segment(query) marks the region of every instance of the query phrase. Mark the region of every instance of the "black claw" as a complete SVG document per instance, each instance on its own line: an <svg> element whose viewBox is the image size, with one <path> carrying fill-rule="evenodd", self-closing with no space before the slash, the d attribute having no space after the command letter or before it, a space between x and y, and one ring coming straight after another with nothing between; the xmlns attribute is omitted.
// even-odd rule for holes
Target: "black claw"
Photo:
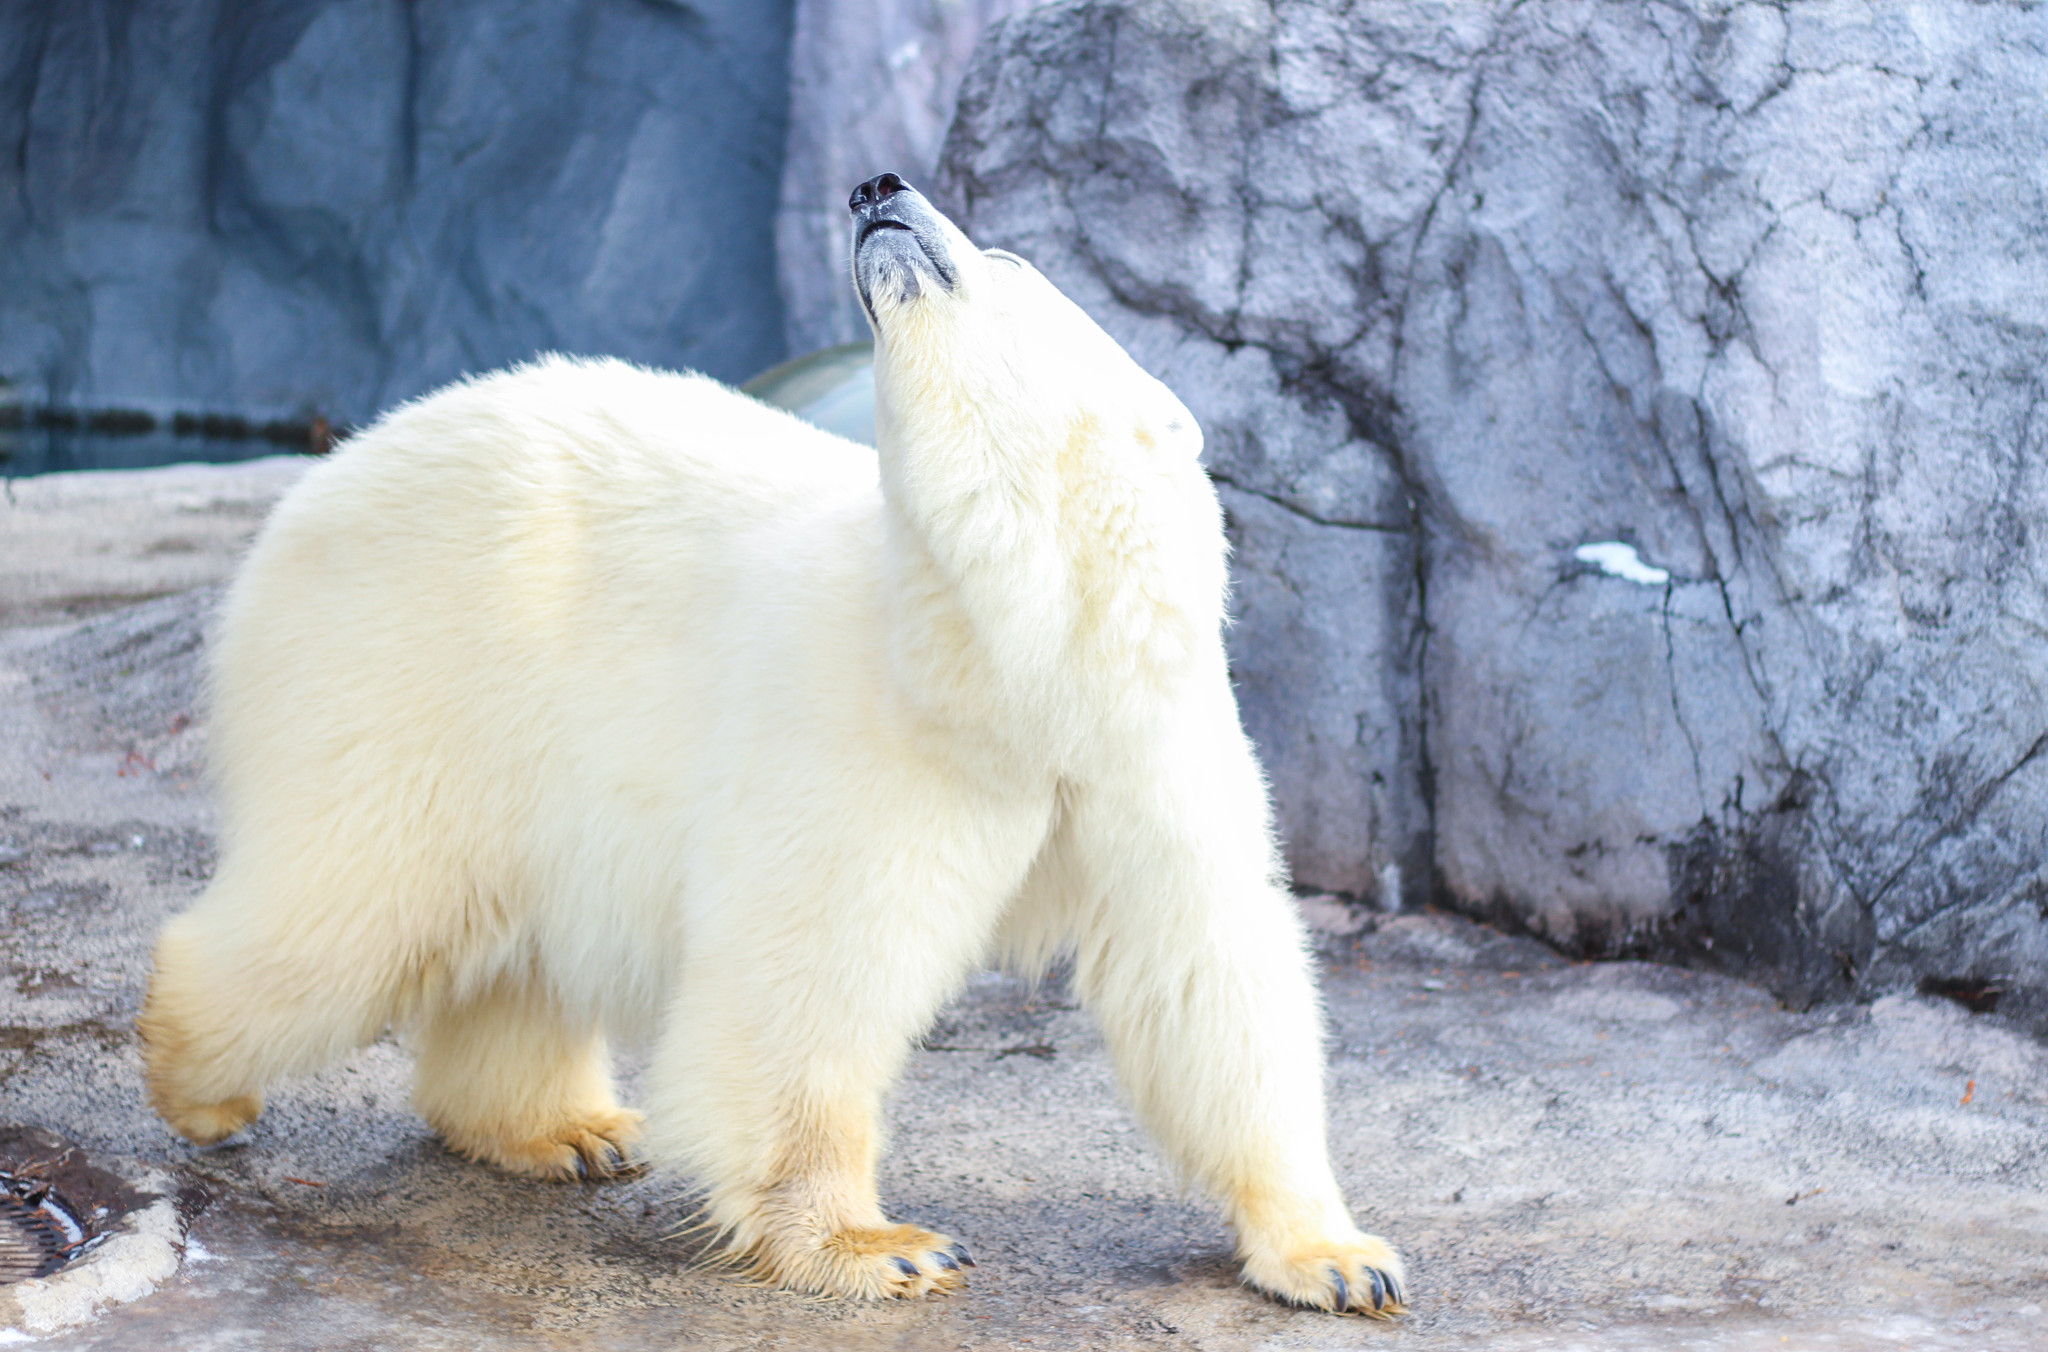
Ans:
<svg viewBox="0 0 2048 1352"><path fill-rule="evenodd" d="M1405 1293L1400 1283L1390 1274L1383 1274L1390 1300L1390 1304L1399 1305L1405 1304Z"/></svg>
<svg viewBox="0 0 2048 1352"><path fill-rule="evenodd" d="M1382 1273L1376 1269L1368 1268L1367 1273L1371 1281L1373 1297L1373 1307L1375 1311L1383 1310L1387 1302L1388 1289L1387 1282Z"/></svg>
<svg viewBox="0 0 2048 1352"><path fill-rule="evenodd" d="M956 1242L951 1248L950 1253L960 1264L968 1268L974 1268L978 1266L964 1245Z"/></svg>
<svg viewBox="0 0 2048 1352"><path fill-rule="evenodd" d="M914 1278L920 1276L920 1269L910 1260L900 1256L892 1256L892 1262L904 1276Z"/></svg>
<svg viewBox="0 0 2048 1352"><path fill-rule="evenodd" d="M1340 1271L1332 1267L1330 1274L1336 1289L1336 1297L1333 1309L1340 1312L1348 1308L1350 1302L1348 1286Z"/></svg>
<svg viewBox="0 0 2048 1352"><path fill-rule="evenodd" d="M581 1180L588 1181L591 1175L591 1171L588 1161L579 1153L576 1157L575 1164L577 1175Z"/></svg>
<svg viewBox="0 0 2048 1352"><path fill-rule="evenodd" d="M933 1261L942 1268L952 1272L960 1270L960 1264L950 1253L942 1251L933 1251L931 1255Z"/></svg>

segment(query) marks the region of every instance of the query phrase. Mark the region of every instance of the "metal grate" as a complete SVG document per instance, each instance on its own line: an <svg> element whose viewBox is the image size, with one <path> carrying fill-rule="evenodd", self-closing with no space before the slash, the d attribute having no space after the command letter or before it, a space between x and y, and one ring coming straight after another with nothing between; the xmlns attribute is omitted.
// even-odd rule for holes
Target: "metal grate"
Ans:
<svg viewBox="0 0 2048 1352"><path fill-rule="evenodd" d="M84 1247L87 1232L68 1206L45 1183L0 1172L0 1285L52 1275Z"/></svg>

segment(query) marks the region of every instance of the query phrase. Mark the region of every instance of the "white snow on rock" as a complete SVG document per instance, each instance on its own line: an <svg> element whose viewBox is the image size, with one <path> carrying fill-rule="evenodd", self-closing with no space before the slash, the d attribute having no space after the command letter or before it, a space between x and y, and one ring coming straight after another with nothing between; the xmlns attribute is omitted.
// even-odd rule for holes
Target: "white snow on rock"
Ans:
<svg viewBox="0 0 2048 1352"><path fill-rule="evenodd" d="M1646 564L1633 546L1619 541L1585 543L1575 549L1573 555L1577 560L1593 565L1609 575L1645 586L1662 586L1670 580L1669 571Z"/></svg>

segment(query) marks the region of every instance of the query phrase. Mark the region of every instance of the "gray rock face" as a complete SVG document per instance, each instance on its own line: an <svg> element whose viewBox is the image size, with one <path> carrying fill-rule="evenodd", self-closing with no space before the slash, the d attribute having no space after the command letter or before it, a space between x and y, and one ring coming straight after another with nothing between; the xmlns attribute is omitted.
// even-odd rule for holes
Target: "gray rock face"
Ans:
<svg viewBox="0 0 2048 1352"><path fill-rule="evenodd" d="M611 0L513 7L468 0L420 8L394 0L288 0L258 7L218 0L76 1L0 8L0 283L0 370L27 403L361 418L458 375L553 349L604 352L741 380L783 355L772 229L786 115L787 2Z"/></svg>
<svg viewBox="0 0 2048 1352"><path fill-rule="evenodd" d="M1575 952L1678 957L1763 975L1795 1001L1873 993L1925 976L2000 979L2022 1005L2048 987L2048 484L2048 185L2048 16L2021 4L1344 5L1100 3L1039 10L1001 28L966 78L939 189L977 238L1030 256L1183 396L1200 417L1239 545L1236 656L1248 721L1267 752L1298 881L1338 891L1431 899L1518 922Z"/></svg>
<svg viewBox="0 0 2048 1352"><path fill-rule="evenodd" d="M1038 0L796 0L790 56L789 124L781 177L776 237L788 349L794 353L870 339L870 329L851 288L847 199L854 186L882 172L895 172L922 186L934 165L954 109L956 93L978 39L990 25Z"/></svg>

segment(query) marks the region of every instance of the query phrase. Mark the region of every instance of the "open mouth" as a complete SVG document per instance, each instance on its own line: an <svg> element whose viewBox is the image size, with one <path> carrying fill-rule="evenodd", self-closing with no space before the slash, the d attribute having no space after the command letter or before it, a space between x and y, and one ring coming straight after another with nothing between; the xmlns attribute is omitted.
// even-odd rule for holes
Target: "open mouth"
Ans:
<svg viewBox="0 0 2048 1352"><path fill-rule="evenodd" d="M856 250L872 235L882 230L890 229L910 231L910 226L902 222L890 219L876 219L865 222L862 226L855 243Z"/></svg>

